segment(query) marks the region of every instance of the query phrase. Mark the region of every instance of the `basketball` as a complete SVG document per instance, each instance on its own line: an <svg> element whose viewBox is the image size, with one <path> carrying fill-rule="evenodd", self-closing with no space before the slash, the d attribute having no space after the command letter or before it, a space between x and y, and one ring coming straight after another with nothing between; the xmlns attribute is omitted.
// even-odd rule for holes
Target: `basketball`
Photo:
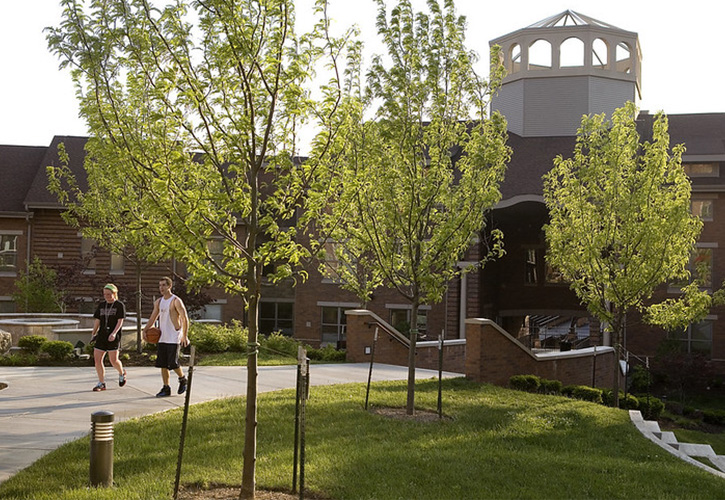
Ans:
<svg viewBox="0 0 725 500"><path fill-rule="evenodd" d="M155 327L149 327L146 333L146 342L153 344L155 344L159 341L161 334L161 332L159 328Z"/></svg>

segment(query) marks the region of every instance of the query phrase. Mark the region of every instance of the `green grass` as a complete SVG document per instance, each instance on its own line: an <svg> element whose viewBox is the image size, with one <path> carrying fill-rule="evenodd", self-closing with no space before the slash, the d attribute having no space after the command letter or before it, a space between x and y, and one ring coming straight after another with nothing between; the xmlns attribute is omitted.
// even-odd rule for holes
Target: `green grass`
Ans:
<svg viewBox="0 0 725 500"><path fill-rule="evenodd" d="M426 423L391 419L363 410L365 388L363 384L313 387L307 410L306 484L309 492L334 499L558 499L562 498L639 499L725 499L725 481L674 457L643 437L634 427L625 411L561 397L531 394L455 379L444 382L444 411L448 419ZM114 489L88 490L88 437L63 446L0 485L0 499L169 499L172 495L182 411L177 410L118 424L115 433ZM233 398L197 405L191 408L182 475L182 484L215 485L239 485L241 476L243 425L243 399ZM257 483L259 489L290 489L292 476L294 393L289 390L259 395ZM403 407L406 390L404 382L374 383L370 403L376 407ZM425 381L417 384L417 407L435 410L437 381Z"/></svg>
<svg viewBox="0 0 725 500"><path fill-rule="evenodd" d="M200 355L195 364L199 366L246 366L248 357L246 353L240 352L225 352L223 353L212 353ZM258 357L258 364L261 366L272 366L297 364L297 359L283 354L278 354L270 353L260 350Z"/></svg>

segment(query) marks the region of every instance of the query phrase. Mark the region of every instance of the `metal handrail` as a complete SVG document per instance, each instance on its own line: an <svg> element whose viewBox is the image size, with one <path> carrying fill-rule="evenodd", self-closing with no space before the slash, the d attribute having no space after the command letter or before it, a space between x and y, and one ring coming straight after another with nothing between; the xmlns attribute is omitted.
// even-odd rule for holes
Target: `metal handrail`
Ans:
<svg viewBox="0 0 725 500"><path fill-rule="evenodd" d="M410 348L410 340L402 334L387 324L376 321L365 322L370 327L375 326L379 327L392 338L396 340L402 344L405 348Z"/></svg>

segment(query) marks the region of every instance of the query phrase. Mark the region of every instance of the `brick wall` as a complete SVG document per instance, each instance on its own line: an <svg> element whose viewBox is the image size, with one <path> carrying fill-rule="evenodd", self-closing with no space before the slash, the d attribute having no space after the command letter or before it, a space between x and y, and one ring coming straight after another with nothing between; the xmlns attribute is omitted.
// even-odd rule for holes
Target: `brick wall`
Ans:
<svg viewBox="0 0 725 500"><path fill-rule="evenodd" d="M378 340L375 344L375 362L403 366L408 366L409 340L399 334L386 322L373 312L360 309L347 311L347 343L346 358L348 362L370 362L376 326L377 322L383 326L378 328ZM443 369L450 372L463 373L465 361L466 340L445 340L443 350ZM416 357L416 368L438 369L439 363L438 341L429 342L417 342Z"/></svg>
<svg viewBox="0 0 725 500"><path fill-rule="evenodd" d="M485 382L507 387L510 376L521 374L531 374L551 380L559 380L565 385L585 385L606 388L613 388L614 366L614 350L610 347L597 347L596 351L592 348L538 355L533 354L508 333L491 320L483 319L468 319L466 323L467 349L465 364L465 373L467 378L480 382Z"/></svg>

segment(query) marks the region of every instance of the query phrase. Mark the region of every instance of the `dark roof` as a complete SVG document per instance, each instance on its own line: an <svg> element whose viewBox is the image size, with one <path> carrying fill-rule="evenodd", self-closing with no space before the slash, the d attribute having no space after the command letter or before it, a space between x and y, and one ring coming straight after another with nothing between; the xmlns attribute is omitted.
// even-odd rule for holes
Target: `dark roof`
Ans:
<svg viewBox="0 0 725 500"><path fill-rule="evenodd" d="M670 141L671 145L684 144L686 148L685 155L725 155L725 113L704 113L702 114L690 114L668 115Z"/></svg>
<svg viewBox="0 0 725 500"><path fill-rule="evenodd" d="M542 137L522 137L510 132L509 133L508 145L512 148L512 156L505 175L505 179L501 186L502 198L504 200L523 195L542 195L542 176L553 167L553 161L556 156L561 155L566 158L571 156L573 152L576 138L572 136Z"/></svg>
<svg viewBox="0 0 725 500"><path fill-rule="evenodd" d="M2 191L0 195L0 212L21 212L26 211L23 202L37 172L38 167L48 147L0 145L0 184Z"/></svg>
<svg viewBox="0 0 725 500"><path fill-rule="evenodd" d="M88 138L75 136L55 136L36 168L36 174L25 199L26 207L61 207L56 196L48 191L48 179L45 167L52 166L61 166L58 151L59 144L63 143L69 158L69 167L81 186L85 187L86 174L84 168L85 148Z"/></svg>

